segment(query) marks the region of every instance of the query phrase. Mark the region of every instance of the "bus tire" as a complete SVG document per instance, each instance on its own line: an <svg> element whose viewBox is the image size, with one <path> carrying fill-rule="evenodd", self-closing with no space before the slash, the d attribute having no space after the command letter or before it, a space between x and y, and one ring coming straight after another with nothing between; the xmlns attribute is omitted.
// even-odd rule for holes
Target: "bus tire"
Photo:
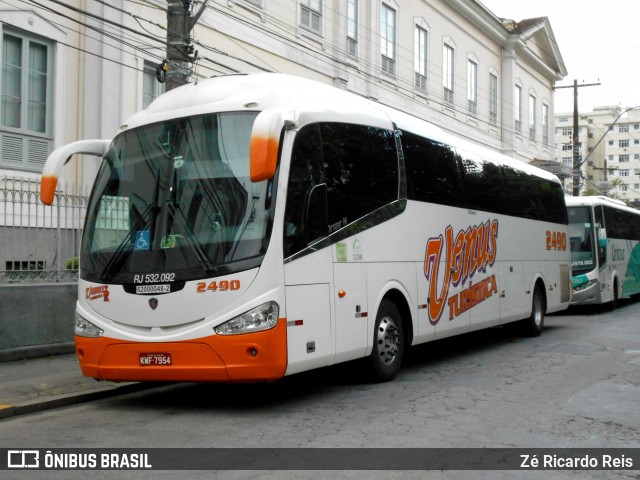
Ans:
<svg viewBox="0 0 640 480"><path fill-rule="evenodd" d="M382 382L391 380L396 377L400 370L405 347L405 340L402 319L398 309L394 303L387 299L383 299L378 310L374 329L373 346L369 361L370 371L374 380Z"/></svg>
<svg viewBox="0 0 640 480"><path fill-rule="evenodd" d="M537 337L542 333L544 326L544 321L546 308L544 296L540 287L536 286L534 290L532 301L532 308L530 316L520 322L520 330L523 335L531 337Z"/></svg>
<svg viewBox="0 0 640 480"><path fill-rule="evenodd" d="M617 278L613 280L613 285L612 298L611 302L607 303L605 307L605 311L611 312L618 308L619 307L618 290L618 285Z"/></svg>

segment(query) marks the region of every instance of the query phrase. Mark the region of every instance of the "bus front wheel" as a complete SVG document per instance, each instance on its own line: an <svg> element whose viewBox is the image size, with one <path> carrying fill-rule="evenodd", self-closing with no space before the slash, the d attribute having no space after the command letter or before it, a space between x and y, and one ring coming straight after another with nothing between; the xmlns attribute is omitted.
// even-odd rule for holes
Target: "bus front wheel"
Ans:
<svg viewBox="0 0 640 480"><path fill-rule="evenodd" d="M381 304L376 317L373 342L373 348L369 360L371 370L374 380L381 381L388 381L394 379L400 370L405 347L405 339L401 316L398 309L394 303L388 299L384 299Z"/></svg>

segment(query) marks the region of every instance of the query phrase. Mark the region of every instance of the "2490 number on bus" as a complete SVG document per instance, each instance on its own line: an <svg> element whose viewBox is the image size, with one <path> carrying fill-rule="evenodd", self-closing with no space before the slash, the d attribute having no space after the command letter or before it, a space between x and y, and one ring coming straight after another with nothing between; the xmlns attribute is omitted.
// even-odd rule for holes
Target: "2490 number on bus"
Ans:
<svg viewBox="0 0 640 480"><path fill-rule="evenodd" d="M567 251L567 241L566 232L546 231L546 250Z"/></svg>

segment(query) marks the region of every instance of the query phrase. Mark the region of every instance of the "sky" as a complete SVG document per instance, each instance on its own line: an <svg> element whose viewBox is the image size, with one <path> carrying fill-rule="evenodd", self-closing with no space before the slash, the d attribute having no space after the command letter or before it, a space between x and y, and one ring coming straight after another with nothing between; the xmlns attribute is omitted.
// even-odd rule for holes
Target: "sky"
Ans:
<svg viewBox="0 0 640 480"><path fill-rule="evenodd" d="M519 21L526 18L548 17L568 74L563 80L556 82L556 86L572 86L574 79L580 84L602 83L600 86L587 86L578 88L578 108L580 112L587 112L598 106L611 105L629 107L640 106L640 0L479 0L498 17ZM573 88L555 90L555 113L573 112Z"/></svg>

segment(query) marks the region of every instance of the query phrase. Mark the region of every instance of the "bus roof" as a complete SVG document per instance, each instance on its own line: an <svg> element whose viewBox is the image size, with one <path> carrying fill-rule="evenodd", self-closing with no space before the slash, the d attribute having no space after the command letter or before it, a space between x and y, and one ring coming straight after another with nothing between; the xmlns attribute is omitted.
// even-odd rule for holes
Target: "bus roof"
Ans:
<svg viewBox="0 0 640 480"><path fill-rule="evenodd" d="M613 208L630 212L636 214L640 214L640 211L626 205L623 201L604 196L582 196L578 197L570 196L565 196L565 202L568 207L579 206L586 206L605 205Z"/></svg>
<svg viewBox="0 0 640 480"><path fill-rule="evenodd" d="M368 124L390 129L395 125L399 128L460 149L481 159L507 166L560 183L557 177L551 173L472 142L457 137L424 120L341 89L302 77L276 73L249 73L218 76L185 85L170 91L156 98L147 109L135 114L127 120L122 130L181 117L222 111L260 111L276 107L321 114L331 113L331 118L340 117L346 122Z"/></svg>

